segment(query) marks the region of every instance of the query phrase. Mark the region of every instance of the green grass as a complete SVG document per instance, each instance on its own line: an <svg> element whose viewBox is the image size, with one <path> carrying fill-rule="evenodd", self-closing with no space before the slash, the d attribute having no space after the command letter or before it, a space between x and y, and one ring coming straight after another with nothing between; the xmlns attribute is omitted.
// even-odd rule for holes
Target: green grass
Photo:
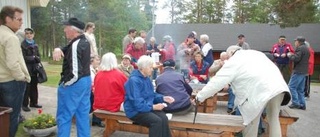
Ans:
<svg viewBox="0 0 320 137"><path fill-rule="evenodd" d="M41 84L41 85L53 87L57 87L58 85L58 81L59 83L61 70L62 65L51 64L45 63L44 62L44 67L46 71L48 79L48 81L44 83Z"/></svg>

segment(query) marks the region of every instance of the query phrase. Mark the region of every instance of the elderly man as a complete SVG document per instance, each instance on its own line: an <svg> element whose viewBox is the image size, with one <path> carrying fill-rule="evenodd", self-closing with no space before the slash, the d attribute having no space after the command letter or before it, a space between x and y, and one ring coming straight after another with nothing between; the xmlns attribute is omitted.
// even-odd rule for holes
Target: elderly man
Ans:
<svg viewBox="0 0 320 137"><path fill-rule="evenodd" d="M294 62L293 72L290 79L288 86L292 95L292 104L288 107L299 109L306 110L306 105L304 95L305 78L308 74L308 70L309 58L310 55L309 50L305 43L305 38L301 36L300 36L295 39L295 47L296 45L295 53L290 52L287 54L288 58Z"/></svg>
<svg viewBox="0 0 320 137"><path fill-rule="evenodd" d="M128 47L126 51L126 54L129 54L131 57L131 62L135 69L137 69L136 63L139 58L143 55L145 54L145 50L143 49L145 42L145 40L141 37L136 37L133 42L132 44L128 45Z"/></svg>
<svg viewBox="0 0 320 137"><path fill-rule="evenodd" d="M1 9L0 16L0 38L1 36L0 43L0 73L1 71L0 78L0 106L9 107L13 109L13 110L10 114L9 137L14 137L16 133L18 126L19 121L18 118L20 114L21 108L22 103L26 87L27 82L30 82L31 79L22 54L19 39L15 33L19 30L22 24L22 18L23 10L17 7L9 6L5 6ZM0 129L1 130L5 129Z"/></svg>
<svg viewBox="0 0 320 137"><path fill-rule="evenodd" d="M76 117L77 133L78 137L89 137L90 135L89 113L90 107L91 78L90 75L90 44L83 33L83 29L85 28L85 24L76 18L71 18L67 21L63 22L64 26L65 24L64 30L66 37L69 41L68 45L59 50L59 48L55 49L53 58L55 60L59 60L63 54L64 56L61 77L58 89L58 102L57 113L58 137L65 137L70 136L71 128L71 122L74 115Z"/></svg>
<svg viewBox="0 0 320 137"><path fill-rule="evenodd" d="M278 68L261 52L253 50L240 50L242 47L234 46L230 46L227 50L227 52L229 59L201 91L197 94L196 99L202 103L207 98L213 95L222 89L226 85L230 83L235 95L235 104L239 109L242 115L244 121L243 125L247 125L243 132L244 137L252 137L257 136L258 130L258 123L260 119L260 116L266 106L267 117L270 127L270 136L275 137L281 137L281 131L279 119L280 105L286 105L290 99L290 93L288 87L281 74ZM263 74L260 70L264 70Z"/></svg>
<svg viewBox="0 0 320 137"><path fill-rule="evenodd" d="M170 59L163 62L164 71L156 80L156 92L165 96L172 96L176 101L171 104L168 105L168 107L164 108L164 112L168 113L179 114L185 114L189 112L194 108L192 104L191 103L190 97L192 92L192 88L190 86L185 80L183 76L179 73L175 71L175 61L171 59Z"/></svg>

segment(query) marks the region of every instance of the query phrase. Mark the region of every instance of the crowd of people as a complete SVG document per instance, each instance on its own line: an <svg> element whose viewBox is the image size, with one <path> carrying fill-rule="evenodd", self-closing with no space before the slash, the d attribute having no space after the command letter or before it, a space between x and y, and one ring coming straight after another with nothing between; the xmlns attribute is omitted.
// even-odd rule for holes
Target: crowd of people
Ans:
<svg viewBox="0 0 320 137"><path fill-rule="evenodd" d="M313 51L309 43L301 35L295 39L295 49L286 41L286 36L280 36L279 41L271 49L269 58L260 51L250 50L249 44L245 42L245 36L240 34L236 45L230 46L226 51L220 54L220 59L213 60L213 48L209 41L209 36L201 33L199 41L195 31L190 32L182 43L177 46L173 43L172 37L168 35L164 36L162 43L158 43L154 37L150 37L149 44L146 40L146 31L140 31L138 37L136 29L130 29L123 39L122 46L123 56L119 64L114 53L109 52L103 55L101 59L97 51L94 33L95 24L91 22L85 23L76 18L71 18L63 22L65 35L68 41L66 46L55 48L53 54L53 59L57 61L63 60L61 78L58 88L58 97L56 118L58 127L57 136L61 137L70 136L72 119L76 119L77 133L78 137L90 137L90 124L105 127L104 123L98 118L94 116L91 124L89 115L95 108L113 112L124 111L127 117L135 123L149 127L149 136L170 137L171 135L166 114L182 115L194 111L194 103L198 101L202 102L207 98L222 90L228 90L229 96L227 111L229 113L236 111L243 117L244 125L247 125L243 132L243 136L250 137L258 135L258 127L261 115L265 112L270 126L270 136L282 136L278 117L281 105L286 105L291 101L290 108L306 110L305 97L310 97L310 77L313 72ZM25 36L23 40L19 40L16 32L21 28L23 11L19 8L11 6L6 6L1 9L0 16L0 52L4 53L0 55L0 106L12 107L13 111L10 115L10 137L14 137L17 130L21 109L27 112L31 111L29 107L42 108L38 101L37 74L35 70L36 65L41 62L38 46L34 40L35 31L31 28L26 28L24 32ZM192 99L192 89L189 83L206 84L202 90ZM293 64L292 73L290 67L291 61Z"/></svg>

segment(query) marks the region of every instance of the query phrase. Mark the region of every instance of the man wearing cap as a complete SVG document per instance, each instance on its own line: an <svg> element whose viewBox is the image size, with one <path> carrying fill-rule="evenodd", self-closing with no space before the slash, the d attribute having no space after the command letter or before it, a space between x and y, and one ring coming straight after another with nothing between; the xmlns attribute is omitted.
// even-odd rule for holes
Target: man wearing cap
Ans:
<svg viewBox="0 0 320 137"><path fill-rule="evenodd" d="M242 34L241 33L238 37L238 43L236 45L240 47L244 50L246 50L250 49L250 48L249 44L245 42L245 36Z"/></svg>
<svg viewBox="0 0 320 137"><path fill-rule="evenodd" d="M131 62L131 58L130 55L126 54L122 57L122 59L121 64L118 65L118 69L124 73L126 77L129 77L134 68L130 63Z"/></svg>
<svg viewBox="0 0 320 137"><path fill-rule="evenodd" d="M9 137L14 137L18 128L19 121L18 118L20 114L23 99L27 82L30 82L31 79L22 54L19 39L15 33L20 29L23 22L23 10L17 7L9 6L5 6L1 9L0 16L0 76L0 106L13 108L10 114L9 133ZM0 129L1 130L5 129ZM5 135L0 135L1 136Z"/></svg>
<svg viewBox="0 0 320 137"><path fill-rule="evenodd" d="M58 91L57 123L58 127L58 137L66 137L70 136L71 128L71 122L74 115L76 119L77 129L77 133L78 137L89 137L90 135L89 113L90 107L91 78L90 75L90 44L83 33L83 31L85 24L81 21L76 18L71 18L67 21L63 22L65 35L69 42L67 46L63 47L61 50L63 55L59 50L55 49L53 59L58 60L64 55L61 77L59 84Z"/></svg>
<svg viewBox="0 0 320 137"><path fill-rule="evenodd" d="M271 50L271 53L274 57L274 61L275 63L278 67L282 74L282 75L287 83L289 82L290 74L289 61L289 57L288 59L287 53L292 52L294 52L294 50L290 43L287 43L286 41L286 37L282 35L281 35L278 40L278 43L274 44Z"/></svg>
<svg viewBox="0 0 320 137"><path fill-rule="evenodd" d="M193 110L193 106L191 102L190 98L192 91L192 89L188 83L187 83L182 75L174 70L175 68L175 61L171 59L170 59L163 62L164 72L160 75L157 78L155 84L156 82L156 92L165 96L172 96L176 101L171 104L167 104L169 105L163 109L165 113L184 114L185 114Z"/></svg>
<svg viewBox="0 0 320 137"><path fill-rule="evenodd" d="M189 72L190 64L193 59L193 55L195 53L193 52L200 51L200 49L199 45L194 43L195 39L195 37L194 33L191 32L188 36L186 40L181 44L179 46L177 50L177 55L180 61L180 66L181 72L184 76L185 79L190 80L189 76Z"/></svg>
<svg viewBox="0 0 320 137"><path fill-rule="evenodd" d="M308 74L308 69L309 57L310 55L309 50L305 43L305 38L301 36L298 36L295 40L295 53L290 52L286 54L288 56L290 60L292 60L294 64L293 68L293 72L291 75L291 77L288 85L291 93L292 95L292 104L288 107L292 108L306 110L306 105L304 95L305 78Z"/></svg>

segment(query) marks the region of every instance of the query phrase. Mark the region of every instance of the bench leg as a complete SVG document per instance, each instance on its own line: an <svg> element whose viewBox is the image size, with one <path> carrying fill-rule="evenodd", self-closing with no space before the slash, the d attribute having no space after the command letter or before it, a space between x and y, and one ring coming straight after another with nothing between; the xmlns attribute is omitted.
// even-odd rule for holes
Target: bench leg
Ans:
<svg viewBox="0 0 320 137"><path fill-rule="evenodd" d="M104 137L108 137L113 133L114 133L118 126L118 124L117 120L105 119L105 125L106 123L105 128Z"/></svg>
<svg viewBox="0 0 320 137"><path fill-rule="evenodd" d="M225 132L222 133L222 137L234 137L234 133L230 132L223 131Z"/></svg>

